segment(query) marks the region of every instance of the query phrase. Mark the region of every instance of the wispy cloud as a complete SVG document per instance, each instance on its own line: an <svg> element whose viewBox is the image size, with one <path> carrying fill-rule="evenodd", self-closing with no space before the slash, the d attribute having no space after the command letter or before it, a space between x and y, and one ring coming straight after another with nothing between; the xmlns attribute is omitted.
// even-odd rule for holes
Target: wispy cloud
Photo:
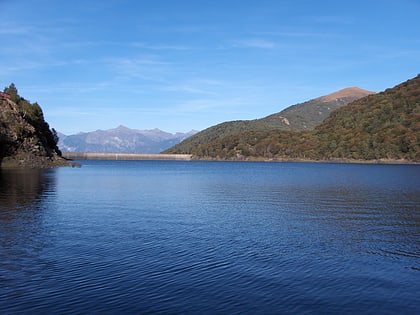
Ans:
<svg viewBox="0 0 420 315"><path fill-rule="evenodd" d="M172 85L163 87L162 90L170 92L182 93L195 94L199 94L214 95L214 93L199 87L189 84L180 84L176 85Z"/></svg>
<svg viewBox="0 0 420 315"><path fill-rule="evenodd" d="M33 28L25 26L20 26L16 25L12 26L4 24L5 23L0 23L0 35L4 35L7 36L12 35L10 36L23 35L30 34L32 31L33 33Z"/></svg>
<svg viewBox="0 0 420 315"><path fill-rule="evenodd" d="M43 85L32 85L25 87L25 90L29 92L35 92L45 94L50 94L57 95L57 93L62 97L67 97L67 93L73 95L76 90L78 94L82 94L100 91L108 90L114 86L114 82L110 81L97 81L93 83L87 84L83 82L77 82L67 81L53 84L53 83L47 86Z"/></svg>
<svg viewBox="0 0 420 315"><path fill-rule="evenodd" d="M173 108L178 112L190 112L188 113L204 112L209 113L214 112L226 114L236 112L247 104L247 102L244 98L237 97L225 98L203 98L186 100Z"/></svg>
<svg viewBox="0 0 420 315"><path fill-rule="evenodd" d="M235 40L232 43L234 47L245 48L269 49L277 48L277 44L273 41L257 38L252 38L248 39Z"/></svg>
<svg viewBox="0 0 420 315"><path fill-rule="evenodd" d="M145 80L150 81L162 81L162 79L168 71L167 68L170 64L170 63L161 60L155 56L147 55L141 55L143 56L131 57L127 57L105 58L103 61L104 65L108 67L113 71L115 76L123 79L127 79L136 78Z"/></svg>
<svg viewBox="0 0 420 315"><path fill-rule="evenodd" d="M217 95L216 90L224 83L218 80L206 79L194 79L186 81L180 82L162 87L162 90L166 91L179 93L194 94L213 95Z"/></svg>
<svg viewBox="0 0 420 315"><path fill-rule="evenodd" d="M311 17L312 20L317 23L326 24L337 24L346 25L353 24L354 22L354 18L351 18L347 16L339 15L317 15L319 16L315 16Z"/></svg>
<svg viewBox="0 0 420 315"><path fill-rule="evenodd" d="M293 31L284 30L280 30L278 31L270 31L256 32L255 34L258 36L267 36L277 38L294 38L298 39L307 38L325 38L338 37L337 33L327 32L320 32L308 31L304 30L300 31L293 30Z"/></svg>
<svg viewBox="0 0 420 315"><path fill-rule="evenodd" d="M175 45L160 43L162 44L153 44L141 42L134 42L129 44L130 46L142 48L152 50L169 50L180 51L184 51L192 49L190 46L182 45Z"/></svg>

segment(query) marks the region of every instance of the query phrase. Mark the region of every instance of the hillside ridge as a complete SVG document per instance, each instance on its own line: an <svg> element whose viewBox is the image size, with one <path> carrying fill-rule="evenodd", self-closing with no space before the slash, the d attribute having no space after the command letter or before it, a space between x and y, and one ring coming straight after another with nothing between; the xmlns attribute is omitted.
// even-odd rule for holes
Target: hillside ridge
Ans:
<svg viewBox="0 0 420 315"><path fill-rule="evenodd" d="M420 75L414 78L379 93L367 96L354 101L333 111L325 121L314 129L297 131L271 130L250 131L217 139L195 147L191 153L198 159L258 160L299 160L377 162L389 161L407 163L420 163Z"/></svg>
<svg viewBox="0 0 420 315"><path fill-rule="evenodd" d="M334 110L362 97L370 95L374 93L360 88L351 87L340 90L327 95L315 98L308 101L290 106L277 113L275 113L259 119L249 120L241 120L224 122L208 128L183 141L179 144L163 152L166 153L180 153L189 154L196 146L228 136L236 135L244 132L255 131L260 131L281 130L288 131L311 130L320 124Z"/></svg>

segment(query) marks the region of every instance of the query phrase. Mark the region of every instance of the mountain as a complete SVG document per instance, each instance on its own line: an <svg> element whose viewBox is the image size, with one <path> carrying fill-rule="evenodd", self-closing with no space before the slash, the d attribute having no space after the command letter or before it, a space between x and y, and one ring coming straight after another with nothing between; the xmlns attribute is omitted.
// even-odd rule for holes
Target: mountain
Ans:
<svg viewBox="0 0 420 315"><path fill-rule="evenodd" d="M0 163L1 167L28 167L35 168L68 165L67 161L60 157L61 153L56 144L57 136L54 129L50 130L48 123L45 121L41 107L36 103L31 104L30 102L19 96L18 92L13 83L5 89L5 93L0 93Z"/></svg>
<svg viewBox="0 0 420 315"><path fill-rule="evenodd" d="M402 159L414 161L420 161L420 75L414 78L382 92L356 101L332 113L315 131L315 135L318 139L319 144L318 151L321 158L382 159Z"/></svg>
<svg viewBox="0 0 420 315"><path fill-rule="evenodd" d="M380 93L366 96L350 103L333 111L327 119L313 130L293 131L272 130L250 131L217 139L193 148L192 153L196 158L208 158L242 160L257 159L267 159L282 160L286 159L321 160L355 160L359 161L396 160L420 163L420 75L412 79Z"/></svg>
<svg viewBox="0 0 420 315"><path fill-rule="evenodd" d="M375 93L355 87L343 89L328 95L316 98L309 101L291 106L279 112L260 119L250 120L242 120L225 122L206 129L198 133L166 151L168 153L190 153L196 146L218 139L228 136L250 131L288 130L311 130L321 123L332 111L353 101Z"/></svg>
<svg viewBox="0 0 420 315"><path fill-rule="evenodd" d="M179 143L181 141L193 135L197 131L191 131L188 133L178 133L172 134L158 129L148 130L142 130L130 129L124 126L120 126L116 128L107 130L98 130L91 132L81 133L67 136L63 134L59 134L59 138L58 147L64 152L94 152L101 153L105 152L116 153L159 153L164 150Z"/></svg>

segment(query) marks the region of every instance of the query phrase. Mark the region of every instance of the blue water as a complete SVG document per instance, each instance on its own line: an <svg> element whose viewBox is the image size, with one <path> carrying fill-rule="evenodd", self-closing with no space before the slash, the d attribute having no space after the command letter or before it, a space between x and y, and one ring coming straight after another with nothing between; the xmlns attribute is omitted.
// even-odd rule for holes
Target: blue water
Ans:
<svg viewBox="0 0 420 315"><path fill-rule="evenodd" d="M82 161L82 168L61 168L44 171L2 170L0 177L0 314L311 314L420 314L420 165L359 165L351 164L190 162L170 161Z"/></svg>

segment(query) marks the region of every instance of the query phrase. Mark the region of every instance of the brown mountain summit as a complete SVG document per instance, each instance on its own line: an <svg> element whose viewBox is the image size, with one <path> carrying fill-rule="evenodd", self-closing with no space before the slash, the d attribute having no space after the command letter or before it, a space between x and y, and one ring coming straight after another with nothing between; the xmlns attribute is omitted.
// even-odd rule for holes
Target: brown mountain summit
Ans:
<svg viewBox="0 0 420 315"><path fill-rule="evenodd" d="M299 104L293 105L281 111L259 119L251 120L241 120L225 122L208 128L183 141L179 144L165 151L167 153L190 153L197 146L225 137L251 131L262 131L279 130L288 131L311 130L322 123L329 115L334 110L344 106L351 102L375 93L355 87L349 87L324 96L319 97Z"/></svg>
<svg viewBox="0 0 420 315"><path fill-rule="evenodd" d="M333 110L327 118L313 129L287 130L278 128L269 130L251 130L237 134L225 136L194 147L191 152L195 158L208 158L240 160L258 159L283 160L291 160L358 161L404 163L420 163L420 75L414 78L381 92L366 96ZM327 113L325 106L331 107L331 101L320 102L315 100L294 107L289 111L294 110L295 117L302 116L301 121L307 124L310 118L317 115L318 110L320 114ZM347 101L350 97L334 98L343 95L350 90L343 90L326 97L339 102ZM284 110L282 117L287 117ZM290 124L294 122L289 118Z"/></svg>
<svg viewBox="0 0 420 315"><path fill-rule="evenodd" d="M338 99L349 98L353 98L358 99L376 93L371 91L366 90L356 87L348 87L327 95L326 95L319 98L317 99L324 102L328 102L333 101Z"/></svg>

